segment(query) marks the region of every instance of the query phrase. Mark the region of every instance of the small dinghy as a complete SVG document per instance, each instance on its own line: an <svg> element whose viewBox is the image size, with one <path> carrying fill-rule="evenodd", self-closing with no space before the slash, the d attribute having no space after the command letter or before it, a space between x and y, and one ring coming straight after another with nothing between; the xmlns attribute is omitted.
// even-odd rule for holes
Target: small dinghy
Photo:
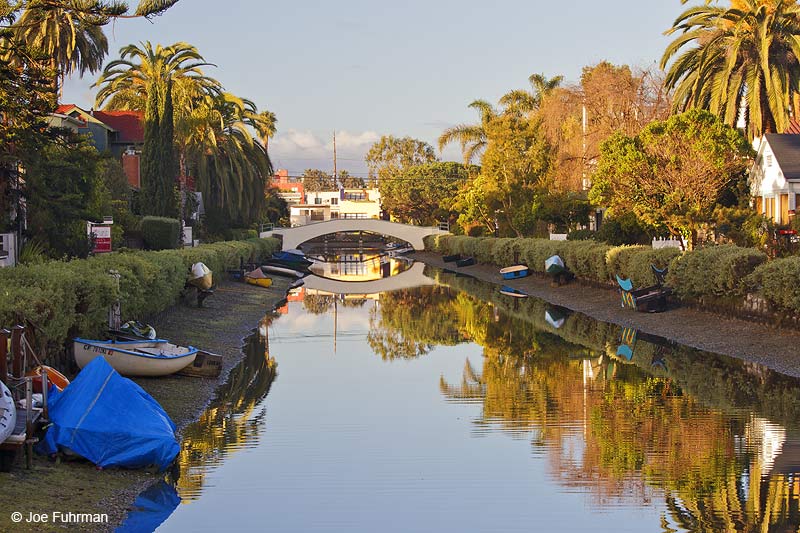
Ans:
<svg viewBox="0 0 800 533"><path fill-rule="evenodd" d="M16 425L17 415L16 408L10 391L4 383L0 381L0 444L8 439L12 434Z"/></svg>
<svg viewBox="0 0 800 533"><path fill-rule="evenodd" d="M504 295L516 298L528 298L529 296L528 294L518 289L513 288L508 286L501 286L500 293Z"/></svg>
<svg viewBox="0 0 800 533"><path fill-rule="evenodd" d="M73 342L75 360L79 367L83 368L98 356L103 356L108 363L120 374L126 376L144 376L149 377L170 375L181 370L194 362L198 351L195 347L183 347L172 344L165 340L158 339L150 341L104 341L75 338Z"/></svg>
<svg viewBox="0 0 800 533"><path fill-rule="evenodd" d="M446 263L455 262L461 259L463 257L459 254L455 254L453 255L444 256L442 260Z"/></svg>
<svg viewBox="0 0 800 533"><path fill-rule="evenodd" d="M267 288L272 285L272 279L265 275L261 268L257 268L250 272L246 273L244 279L246 283L260 287Z"/></svg>
<svg viewBox="0 0 800 533"><path fill-rule="evenodd" d="M261 266L261 270L266 274L271 274L283 277L300 278L305 275L301 272L288 267L279 266L275 265L266 264Z"/></svg>
<svg viewBox="0 0 800 533"><path fill-rule="evenodd" d="M525 265L517 265L501 269L500 272L504 280L510 280L522 278L526 277L530 274L529 268Z"/></svg>
<svg viewBox="0 0 800 533"><path fill-rule="evenodd" d="M52 367L44 365L40 365L27 372L24 376L29 377L33 377L33 393L42 393L42 375L46 369L48 383L55 386L59 391L63 391L70 383L69 379Z"/></svg>
<svg viewBox="0 0 800 533"><path fill-rule="evenodd" d="M475 258L471 257L465 257L467 258L463 258L456 261L456 266L459 267L463 267L472 266L476 264Z"/></svg>

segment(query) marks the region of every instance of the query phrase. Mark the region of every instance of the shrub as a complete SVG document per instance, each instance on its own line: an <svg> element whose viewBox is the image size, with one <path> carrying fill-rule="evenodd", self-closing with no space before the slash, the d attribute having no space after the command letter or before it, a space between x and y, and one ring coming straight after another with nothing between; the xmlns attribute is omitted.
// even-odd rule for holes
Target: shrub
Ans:
<svg viewBox="0 0 800 533"><path fill-rule="evenodd" d="M724 245L698 249L677 258L672 262L667 282L674 288L677 295L682 298L701 298L707 296L726 297L724 296L743 295L746 291L746 285L742 281L767 259L766 255L758 250L737 247L733 245Z"/></svg>
<svg viewBox="0 0 800 533"><path fill-rule="evenodd" d="M668 267L675 258L682 254L678 248L667 248L655 250L648 246L618 246L609 250L606 259L610 276L618 275L622 278L630 278L635 288L639 288L653 285L656 281L650 265L654 265L660 269Z"/></svg>
<svg viewBox="0 0 800 533"><path fill-rule="evenodd" d="M777 309L795 314L800 313L800 287L797 282L800 278L800 257L791 257L782 259L777 259L758 266L747 278L745 282L749 289L763 298Z"/></svg>
<svg viewBox="0 0 800 533"><path fill-rule="evenodd" d="M584 240L591 240L595 238L596 232L588 229L572 230L567 236L567 240L571 241Z"/></svg>
<svg viewBox="0 0 800 533"><path fill-rule="evenodd" d="M145 246L151 250L177 249L180 245L180 241L182 228L179 220L170 218L151 216L145 216L141 222L141 231Z"/></svg>

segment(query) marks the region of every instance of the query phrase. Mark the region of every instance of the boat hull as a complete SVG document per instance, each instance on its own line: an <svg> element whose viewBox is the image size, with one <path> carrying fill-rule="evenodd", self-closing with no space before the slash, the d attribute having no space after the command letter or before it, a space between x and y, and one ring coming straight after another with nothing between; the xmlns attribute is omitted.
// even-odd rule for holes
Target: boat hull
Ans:
<svg viewBox="0 0 800 533"><path fill-rule="evenodd" d="M556 255L549 258L545 262L545 271L549 274L553 275L561 273L567 270L563 261L560 257Z"/></svg>
<svg viewBox="0 0 800 533"><path fill-rule="evenodd" d="M530 272L527 266L522 265L518 265L499 270L504 280L510 280L523 278L528 276Z"/></svg>
<svg viewBox="0 0 800 533"><path fill-rule="evenodd" d="M471 257L467 257L456 261L456 266L459 267L463 267L472 266L476 264L475 259Z"/></svg>
<svg viewBox="0 0 800 533"><path fill-rule="evenodd" d="M272 283L272 279L268 278L259 278L245 277L245 282L248 284L265 288L271 287Z"/></svg>
<svg viewBox="0 0 800 533"><path fill-rule="evenodd" d="M47 372L48 383L55 386L59 391L63 391L70 383L69 379L54 368L44 365L40 365L26 373L26 377L33 377L32 383L34 393L42 393L42 375L45 368Z"/></svg>
<svg viewBox="0 0 800 533"><path fill-rule="evenodd" d="M303 273L293 269L286 267L279 266L266 264L261 266L261 270L267 274L272 274L284 277L297 278L303 277Z"/></svg>
<svg viewBox="0 0 800 533"><path fill-rule="evenodd" d="M504 295L516 298L528 298L529 295L517 289L507 286L501 286L500 293Z"/></svg>
<svg viewBox="0 0 800 533"><path fill-rule="evenodd" d="M194 362L198 349L191 347L182 347L174 345L162 340L148 341L113 341L107 342L82 339L75 339L73 345L76 363L82 369L98 356L102 356L120 375L134 377L153 377L169 375L177 372Z"/></svg>
<svg viewBox="0 0 800 533"><path fill-rule="evenodd" d="M16 407L10 391L4 383L0 382L0 443L6 441L12 434L16 424L17 416Z"/></svg>
<svg viewBox="0 0 800 533"><path fill-rule="evenodd" d="M455 262L461 259L463 257L459 254L453 254L455 255L451 255L445 256L443 258L444 263Z"/></svg>

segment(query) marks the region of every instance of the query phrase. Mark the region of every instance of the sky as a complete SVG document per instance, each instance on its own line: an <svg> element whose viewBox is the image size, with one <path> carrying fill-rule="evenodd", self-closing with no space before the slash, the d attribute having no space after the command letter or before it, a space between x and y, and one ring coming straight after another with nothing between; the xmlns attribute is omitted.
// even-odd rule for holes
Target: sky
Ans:
<svg viewBox="0 0 800 533"><path fill-rule="evenodd" d="M568 83L578 81L582 67L604 61L635 66L653 66L670 40L662 34L685 7L677 0L544 1L540 0L407 0L400 2L345 0L243 1L181 0L172 9L151 21L124 18L105 28L110 43L108 61L117 58L120 47L143 41L166 44L182 41L195 45L208 62L215 64L205 72L223 83L228 91L253 100L259 108L273 111L278 117L278 133L269 146L274 166L299 176L305 168L333 169L332 135L336 130L338 169L365 176L364 154L381 135L412 136L436 146L436 139L449 125L477 122L477 114L466 106L479 97L493 102L513 88L527 88L530 74L564 75ZM92 108L96 89L91 88L97 74L67 80L62 101ZM441 154L442 159L461 161L459 147L454 145Z"/></svg>

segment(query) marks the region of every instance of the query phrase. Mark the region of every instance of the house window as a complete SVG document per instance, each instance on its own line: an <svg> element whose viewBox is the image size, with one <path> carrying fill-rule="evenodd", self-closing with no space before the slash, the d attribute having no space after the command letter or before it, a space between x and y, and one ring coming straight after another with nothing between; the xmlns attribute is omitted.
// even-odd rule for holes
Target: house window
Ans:
<svg viewBox="0 0 800 533"><path fill-rule="evenodd" d="M331 206L332 205L338 205L338 198L334 197L330 199Z"/></svg>
<svg viewBox="0 0 800 533"><path fill-rule="evenodd" d="M337 212L331 212L330 217L332 219L338 219L339 217L339 213Z"/></svg>
<svg viewBox="0 0 800 533"><path fill-rule="evenodd" d="M368 217L366 213L343 213L341 218L348 219L367 219Z"/></svg>
<svg viewBox="0 0 800 533"><path fill-rule="evenodd" d="M771 155L767 155L765 159L766 161L766 165L767 167L771 167L773 162L773 156Z"/></svg>
<svg viewBox="0 0 800 533"><path fill-rule="evenodd" d="M366 192L346 192L343 199L351 201L362 201L366 200Z"/></svg>
<svg viewBox="0 0 800 533"><path fill-rule="evenodd" d="M319 205L322 204L322 198L318 197L317 196L314 200L315 205Z"/></svg>

